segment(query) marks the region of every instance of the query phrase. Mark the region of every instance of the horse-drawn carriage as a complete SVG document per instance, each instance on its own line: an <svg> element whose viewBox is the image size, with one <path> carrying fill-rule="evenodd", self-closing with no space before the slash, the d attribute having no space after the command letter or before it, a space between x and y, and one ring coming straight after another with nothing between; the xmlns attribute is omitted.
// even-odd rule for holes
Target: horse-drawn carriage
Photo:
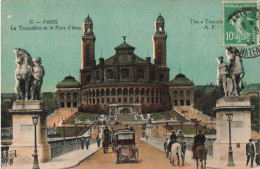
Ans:
<svg viewBox="0 0 260 169"><path fill-rule="evenodd" d="M133 160L136 162L137 162L138 156L138 150L135 146L135 134L134 132L129 130L130 129L126 129L122 130L119 130L114 133L113 138L113 143L112 141L113 146L113 150L115 159L115 163L118 164L123 160Z"/></svg>

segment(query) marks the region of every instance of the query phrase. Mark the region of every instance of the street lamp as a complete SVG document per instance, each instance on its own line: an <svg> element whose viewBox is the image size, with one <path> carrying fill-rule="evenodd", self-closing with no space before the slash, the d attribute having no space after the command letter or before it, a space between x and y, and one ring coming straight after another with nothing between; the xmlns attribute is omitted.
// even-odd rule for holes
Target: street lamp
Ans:
<svg viewBox="0 0 260 169"><path fill-rule="evenodd" d="M77 130L78 124L75 123L75 127L76 137L76 142L77 140Z"/></svg>
<svg viewBox="0 0 260 169"><path fill-rule="evenodd" d="M228 162L227 166L235 166L234 162L233 161L233 155L231 141L231 122L233 117L233 113L228 113L226 114L227 120L229 123L229 149L228 154L229 154L228 158Z"/></svg>
<svg viewBox="0 0 260 169"><path fill-rule="evenodd" d="M66 124L64 120L63 120L62 124L63 130L63 142L65 145L65 124Z"/></svg>
<svg viewBox="0 0 260 169"><path fill-rule="evenodd" d="M36 127L38 123L38 115L33 115L32 118L33 123L34 127L34 131L35 131L34 135L35 141L35 145L34 154L32 156L34 157L33 168L34 169L40 169L38 162L37 147L37 140L36 131Z"/></svg>

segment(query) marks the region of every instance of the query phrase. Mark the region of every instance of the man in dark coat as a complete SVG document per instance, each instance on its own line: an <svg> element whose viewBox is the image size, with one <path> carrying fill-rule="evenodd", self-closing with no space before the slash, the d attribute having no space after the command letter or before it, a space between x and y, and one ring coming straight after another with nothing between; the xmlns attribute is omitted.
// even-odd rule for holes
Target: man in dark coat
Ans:
<svg viewBox="0 0 260 169"><path fill-rule="evenodd" d="M98 135L96 138L98 149L100 146L100 141L101 141Z"/></svg>
<svg viewBox="0 0 260 169"><path fill-rule="evenodd" d="M170 137L170 141L167 147L167 151L168 149L167 153L167 157L168 157L168 153L171 152L171 148L172 144L177 143L177 137L174 131L172 131L172 133Z"/></svg>
<svg viewBox="0 0 260 169"><path fill-rule="evenodd" d="M84 136L82 136L81 140L80 138L81 144L82 151L84 148Z"/></svg>
<svg viewBox="0 0 260 169"><path fill-rule="evenodd" d="M86 143L86 148L88 151L88 148L90 143L89 138L87 138Z"/></svg>
<svg viewBox="0 0 260 169"><path fill-rule="evenodd" d="M204 134L202 134L202 130L199 130L199 134L197 135L196 136L194 140L193 156L194 159L194 156L195 158L194 153L198 145L204 145L206 141L206 138Z"/></svg>
<svg viewBox="0 0 260 169"><path fill-rule="evenodd" d="M249 139L249 143L246 144L246 150L247 160L246 167L248 164L251 157L251 168L253 168L253 162L255 154L254 145L252 143L252 139Z"/></svg>

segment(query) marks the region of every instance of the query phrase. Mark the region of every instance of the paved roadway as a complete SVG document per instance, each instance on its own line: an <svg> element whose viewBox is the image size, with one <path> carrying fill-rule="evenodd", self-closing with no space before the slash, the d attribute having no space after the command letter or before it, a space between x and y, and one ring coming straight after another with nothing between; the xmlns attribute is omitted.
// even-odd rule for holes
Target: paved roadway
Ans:
<svg viewBox="0 0 260 169"><path fill-rule="evenodd" d="M82 162L79 166L78 166L73 169L84 169L88 168L95 169L126 169L166 169L170 168L179 169L196 169L196 167L194 166L189 166L186 162L184 167L173 167L165 156L164 152L149 145L139 140L137 140L136 145L139 151L138 163L130 162L124 162L119 164L115 164L114 156L112 151L109 147L109 152L105 154L103 153L103 149L101 149L93 155L88 158Z"/></svg>

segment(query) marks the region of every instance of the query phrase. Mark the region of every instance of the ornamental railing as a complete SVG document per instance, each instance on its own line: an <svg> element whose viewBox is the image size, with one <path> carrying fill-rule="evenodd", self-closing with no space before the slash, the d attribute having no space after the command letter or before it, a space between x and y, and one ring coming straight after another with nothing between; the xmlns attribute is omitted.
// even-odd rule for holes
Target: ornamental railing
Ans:
<svg viewBox="0 0 260 169"><path fill-rule="evenodd" d="M51 158L54 158L59 156L70 152L73 151L77 150L81 148L81 138L67 138L64 140L60 138L52 141L48 141L51 147Z"/></svg>
<svg viewBox="0 0 260 169"><path fill-rule="evenodd" d="M2 150L1 153L1 166L6 166L11 165L9 166L13 165L14 159L16 156L16 150L9 151L7 150Z"/></svg>

